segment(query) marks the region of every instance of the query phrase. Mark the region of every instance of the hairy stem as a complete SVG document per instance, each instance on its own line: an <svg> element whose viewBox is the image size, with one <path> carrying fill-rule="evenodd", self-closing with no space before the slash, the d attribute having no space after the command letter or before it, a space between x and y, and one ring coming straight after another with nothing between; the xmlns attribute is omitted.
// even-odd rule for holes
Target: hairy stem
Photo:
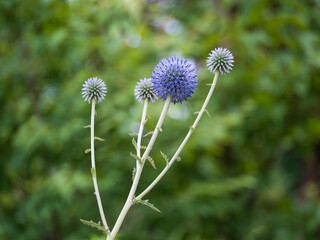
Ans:
<svg viewBox="0 0 320 240"><path fill-rule="evenodd" d="M141 163L137 161L137 167L133 183L128 196L125 204L121 212L111 233L107 240L114 240L120 228L127 213L133 204L134 195L136 191L141 175L145 161L149 154L160 130L167 112L170 104L171 99L169 96L166 101L159 119L152 136L146 149L142 157L141 158ZM139 130L139 134L143 132ZM139 140L139 135L138 138Z"/></svg>
<svg viewBox="0 0 320 240"><path fill-rule="evenodd" d="M137 200L141 199L156 185L167 172L178 157L180 153L191 136L195 130L203 114L206 110L206 108L213 93L219 74L218 70L217 72L216 70L215 75L211 87L203 105L195 121L191 127L190 128L186 136L174 155L171 159L167 165L154 181L138 196L136 198Z"/></svg>
<svg viewBox="0 0 320 240"><path fill-rule="evenodd" d="M92 100L91 122L90 129L91 127L91 163L92 167L91 170L93 180L94 188L99 210L102 222L104 227L107 231L107 232L109 236L110 231L105 217L101 200L99 191L98 186L96 175L95 159L94 144L94 129L95 109L95 100Z"/></svg>

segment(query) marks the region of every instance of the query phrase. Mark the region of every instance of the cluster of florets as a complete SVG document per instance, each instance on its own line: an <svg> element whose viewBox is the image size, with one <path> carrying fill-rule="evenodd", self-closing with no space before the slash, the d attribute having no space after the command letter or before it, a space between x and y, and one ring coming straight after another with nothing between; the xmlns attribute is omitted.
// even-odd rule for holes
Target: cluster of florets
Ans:
<svg viewBox="0 0 320 240"><path fill-rule="evenodd" d="M209 55L208 59L207 60L207 67L208 65L210 71L214 73L218 70L219 71L221 75L228 73L232 70L234 60L232 59L234 58L232 54L228 49L219 47L219 48L214 49Z"/></svg>
<svg viewBox="0 0 320 240"><path fill-rule="evenodd" d="M160 61L156 66L154 70L151 78L155 89L158 95L164 100L165 100L170 96L172 102L175 103L179 102L180 103L186 100L193 94L197 86L197 77L194 65L188 61L182 58L175 57L171 57Z"/></svg>
<svg viewBox="0 0 320 240"><path fill-rule="evenodd" d="M83 90L82 94L84 99L90 103L94 99L97 103L103 100L107 92L106 84L100 79L96 78L98 77L92 77L94 78L89 78L83 85L82 91Z"/></svg>
<svg viewBox="0 0 320 240"><path fill-rule="evenodd" d="M140 102L142 102L146 99L148 99L149 102L153 102L158 99L157 95L155 90L151 79L144 78L139 81L136 86L134 92L135 95L137 100Z"/></svg>
<svg viewBox="0 0 320 240"><path fill-rule="evenodd" d="M175 57L171 57L162 60L157 64L152 74L151 78L145 78L140 80L136 85L134 94L139 102L143 102L147 98L151 103L158 99L158 95L161 99L166 100L170 97L172 103L181 103L191 97L197 87L197 76L194 65L190 62L182 58ZM209 70L214 73L217 71L222 75L228 73L232 70L234 59L233 55L228 49L219 47L211 51L207 60L207 65ZM82 93L84 99L90 103L93 100L99 102L104 99L107 91L106 85L101 79L97 79L97 76L89 79L83 84Z"/></svg>

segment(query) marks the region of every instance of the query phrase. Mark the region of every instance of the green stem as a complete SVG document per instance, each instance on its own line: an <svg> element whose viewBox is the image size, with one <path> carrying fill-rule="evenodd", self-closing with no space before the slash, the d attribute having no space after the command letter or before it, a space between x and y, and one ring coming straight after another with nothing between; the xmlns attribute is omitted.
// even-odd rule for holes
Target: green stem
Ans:
<svg viewBox="0 0 320 240"><path fill-rule="evenodd" d="M138 200L142 199L162 178L167 172L178 157L180 153L191 136L195 130L203 114L206 110L206 108L213 93L219 74L218 70L217 72L216 70L215 75L211 87L203 105L195 121L191 127L190 128L186 136L174 155L171 159L167 165L154 181L138 196L135 198Z"/></svg>
<svg viewBox="0 0 320 240"><path fill-rule="evenodd" d="M109 236L110 231L105 217L101 200L97 182L96 173L95 160L94 141L94 129L95 109L95 100L92 100L91 122L91 127L90 125L91 131L91 171L93 180L94 188L99 210L102 222L104 227L107 231L107 232Z"/></svg>
<svg viewBox="0 0 320 240"><path fill-rule="evenodd" d="M159 119L152 136L146 149L141 159L141 163L139 162L137 163L137 167L133 183L128 196L125 204L122 210L110 235L107 239L108 240L114 240L120 228L127 213L133 204L134 195L136 191L141 175L145 161L149 154L151 150L159 132L161 128L165 117L169 107L171 99L169 96L166 101ZM141 132L139 129L139 133Z"/></svg>

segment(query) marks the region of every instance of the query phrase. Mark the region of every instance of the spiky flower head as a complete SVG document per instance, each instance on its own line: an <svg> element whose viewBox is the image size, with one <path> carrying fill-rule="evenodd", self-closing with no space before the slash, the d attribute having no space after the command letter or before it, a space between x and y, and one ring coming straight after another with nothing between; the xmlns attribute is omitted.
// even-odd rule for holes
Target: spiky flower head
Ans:
<svg viewBox="0 0 320 240"><path fill-rule="evenodd" d="M150 100L149 101L149 102L153 102L158 99L157 95L154 88L151 78L148 79L146 78L143 79L140 79L140 80L137 84L134 91L135 91L134 95L135 93L136 98L139 102L143 102L146 99Z"/></svg>
<svg viewBox="0 0 320 240"><path fill-rule="evenodd" d="M157 94L165 101L169 95L173 103L182 102L186 100L193 94L197 86L197 77L194 65L188 61L182 58L179 58L174 56L174 57L167 58L160 61L156 66L151 77Z"/></svg>
<svg viewBox="0 0 320 240"><path fill-rule="evenodd" d="M210 71L214 73L215 72L218 70L219 71L221 75L228 73L232 70L234 59L233 61L234 58L232 54L229 50L225 48L219 47L220 48L216 48L209 53L209 56L207 60L207 67L208 65Z"/></svg>
<svg viewBox="0 0 320 240"><path fill-rule="evenodd" d="M106 84L100 79L96 78L98 77L92 77L94 78L89 78L83 85L82 91L83 90L82 94L84 99L90 103L93 99L94 100L98 103L103 100L107 92Z"/></svg>

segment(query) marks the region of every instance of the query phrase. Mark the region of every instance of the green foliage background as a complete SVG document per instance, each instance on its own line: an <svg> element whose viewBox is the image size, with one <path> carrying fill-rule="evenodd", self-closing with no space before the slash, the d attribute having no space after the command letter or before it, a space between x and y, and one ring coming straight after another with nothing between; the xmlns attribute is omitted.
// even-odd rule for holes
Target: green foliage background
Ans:
<svg viewBox="0 0 320 240"><path fill-rule="evenodd" d="M209 51L218 46L228 47L235 56L235 68L230 74L220 77L213 98L208 107L211 118L205 116L181 155L182 161L176 164L154 190L146 197L162 211L161 215L143 206L133 206L123 224L119 240L241 240L317 240L320 235L319 163L320 159L320 2L316 0L257 0L237 1L177 0L173 1L85 0L56 1L52 0L2 0L0 6L0 239L30 240L41 239L48 240L105 239L100 233L82 224L79 219L99 221L99 217L90 174L90 156L83 153L89 146L89 130L81 127L90 122L90 105L81 100L81 86L88 77L97 76L106 82L108 89L107 99L97 106L96 134L108 141L96 143L97 172L99 184L108 222L113 225L129 191L134 163L128 153L133 150L128 132L135 131L143 106L134 100L133 90L139 78L150 77L155 64L162 58L174 55L184 56L195 61L199 78L199 86L193 98L183 105L173 105L152 153L158 167L157 171L146 165L138 191L142 191L165 165L159 150L171 156L183 138L195 117L192 113L199 110L213 76L204 66ZM146 131L155 126L163 101L152 105Z"/></svg>

